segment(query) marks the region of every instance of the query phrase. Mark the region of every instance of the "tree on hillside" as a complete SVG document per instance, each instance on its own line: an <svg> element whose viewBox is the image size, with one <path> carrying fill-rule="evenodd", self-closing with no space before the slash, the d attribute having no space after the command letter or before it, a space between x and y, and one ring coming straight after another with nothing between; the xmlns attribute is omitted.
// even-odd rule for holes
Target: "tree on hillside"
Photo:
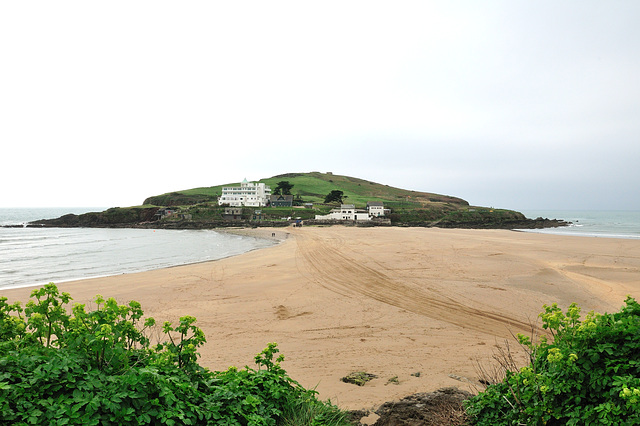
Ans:
<svg viewBox="0 0 640 426"><path fill-rule="evenodd" d="M295 185L289 183L289 181L282 181L278 182L276 187L273 191L272 194L277 195L291 195L291 190L294 186Z"/></svg>
<svg viewBox="0 0 640 426"><path fill-rule="evenodd" d="M325 203L329 203L336 202L342 204L345 198L346 199L347 198L341 190L333 190L328 194L326 195L324 201Z"/></svg>

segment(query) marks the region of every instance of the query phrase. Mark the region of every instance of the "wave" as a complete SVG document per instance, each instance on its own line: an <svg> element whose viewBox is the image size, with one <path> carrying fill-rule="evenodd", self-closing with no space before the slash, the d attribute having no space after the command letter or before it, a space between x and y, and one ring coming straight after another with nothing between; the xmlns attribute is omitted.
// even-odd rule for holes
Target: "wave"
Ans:
<svg viewBox="0 0 640 426"><path fill-rule="evenodd" d="M99 276L117 275L224 258L259 248L274 245L273 241L233 235L207 230L157 230L76 228L62 230L54 228L14 228L6 229L0 228L0 289L34 285L51 282L62 282Z"/></svg>
<svg viewBox="0 0 640 426"><path fill-rule="evenodd" d="M631 239L636 239L640 238L640 211L596 211L598 210L587 211L555 210L557 211L547 210L549 211L537 211L523 212L528 217L551 217L565 220L571 222L570 226L566 227L540 230L529 230L529 232L535 232L548 233L560 235L570 235L591 237Z"/></svg>
<svg viewBox="0 0 640 426"><path fill-rule="evenodd" d="M552 235L571 236L583 237L600 238L629 239L640 239L640 235L625 233L592 232L579 232L563 231L555 229L524 229L519 231L527 232L548 234Z"/></svg>

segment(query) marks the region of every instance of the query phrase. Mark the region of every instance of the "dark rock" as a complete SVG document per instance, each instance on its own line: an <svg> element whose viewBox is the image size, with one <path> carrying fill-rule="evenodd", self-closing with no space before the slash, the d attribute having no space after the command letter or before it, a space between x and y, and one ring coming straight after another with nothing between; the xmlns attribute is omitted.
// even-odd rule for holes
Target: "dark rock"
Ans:
<svg viewBox="0 0 640 426"><path fill-rule="evenodd" d="M27 225L30 227L35 226L58 227L120 227L131 226L135 224L152 220L158 209L157 207L147 208L142 207L126 208L120 208L114 207L101 212L90 212L78 215L74 214L67 214L55 219L45 219L32 222Z"/></svg>
<svg viewBox="0 0 640 426"><path fill-rule="evenodd" d="M213 202L217 202L217 196L213 195L197 194L198 195L190 194L185 194L178 192L173 192L171 193L150 197L144 200L143 205L170 206L177 206L194 205L202 203Z"/></svg>
<svg viewBox="0 0 640 426"><path fill-rule="evenodd" d="M370 411L366 410L352 410L347 412L348 420L354 425L361 425L360 420L365 417L367 417L370 413Z"/></svg>
<svg viewBox="0 0 640 426"><path fill-rule="evenodd" d="M461 425L465 424L466 416L461 402L473 396L469 392L453 387L447 387L428 393L420 393L408 396L398 401L383 403L375 413L381 417L376 421L375 426L426 426L433 425L444 426Z"/></svg>
<svg viewBox="0 0 640 426"><path fill-rule="evenodd" d="M479 221L457 222L453 221L449 222L439 222L435 225L423 223L422 226L435 226L441 228L454 228L477 229L506 229L510 230L525 229L537 229L554 228L568 226L572 223L558 219L543 219L539 218L535 219L526 219L501 220L489 221Z"/></svg>

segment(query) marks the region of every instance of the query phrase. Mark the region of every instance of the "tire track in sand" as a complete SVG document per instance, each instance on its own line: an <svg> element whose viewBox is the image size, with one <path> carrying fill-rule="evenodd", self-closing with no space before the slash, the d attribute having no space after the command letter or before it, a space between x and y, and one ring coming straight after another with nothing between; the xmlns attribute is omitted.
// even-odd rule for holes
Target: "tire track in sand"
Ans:
<svg viewBox="0 0 640 426"><path fill-rule="evenodd" d="M500 337L507 337L514 333L532 334L532 325L519 319L498 313L468 306L456 300L431 291L407 285L390 277L383 272L366 266L349 257L342 240L331 240L300 231L294 233L297 244L297 262L309 270L312 280L325 288L346 296L359 294L402 309L431 318L447 322L461 327L478 331Z"/></svg>

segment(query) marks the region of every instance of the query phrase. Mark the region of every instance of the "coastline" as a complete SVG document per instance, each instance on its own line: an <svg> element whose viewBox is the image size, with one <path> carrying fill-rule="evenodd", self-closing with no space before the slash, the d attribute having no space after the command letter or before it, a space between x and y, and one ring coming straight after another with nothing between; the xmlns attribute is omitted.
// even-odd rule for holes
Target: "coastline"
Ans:
<svg viewBox="0 0 640 426"><path fill-rule="evenodd" d="M213 229L217 232L256 238L260 238L273 241L280 243L287 239L289 236L288 228L251 228L241 227L235 228L227 227L229 228Z"/></svg>
<svg viewBox="0 0 640 426"><path fill-rule="evenodd" d="M535 321L544 304L557 302L562 308L575 301L585 312L618 310L627 294L640 299L640 241L577 237L499 230L377 227L378 228L335 227L269 228L224 230L248 236L269 235L274 232L286 235L280 244L222 259L137 273L60 283L59 288L70 293L75 302L87 303L98 293L122 303L137 299L148 317L175 322L183 315L195 315L208 340L202 351L201 365L218 370L251 364L253 357L269 342L276 341L287 359L282 366L305 387L318 389L320 396L348 409L369 408L413 393L431 391L444 386L458 386L469 391L469 385L453 379L450 375L475 379L475 359L489 363L494 346L511 337L511 332L527 332L529 321ZM380 376L362 388L342 382L338 379L354 371L366 371ZM1 291L2 296L26 302L32 287ZM399 384L386 384L393 375L398 377Z"/></svg>
<svg viewBox="0 0 640 426"><path fill-rule="evenodd" d="M250 235L246 233L220 230L171 230L68 228L23 229L0 229L0 290L13 288L41 286L52 281L58 283L120 275L185 265L225 258L279 243L286 236L281 232L273 233L257 232Z"/></svg>

